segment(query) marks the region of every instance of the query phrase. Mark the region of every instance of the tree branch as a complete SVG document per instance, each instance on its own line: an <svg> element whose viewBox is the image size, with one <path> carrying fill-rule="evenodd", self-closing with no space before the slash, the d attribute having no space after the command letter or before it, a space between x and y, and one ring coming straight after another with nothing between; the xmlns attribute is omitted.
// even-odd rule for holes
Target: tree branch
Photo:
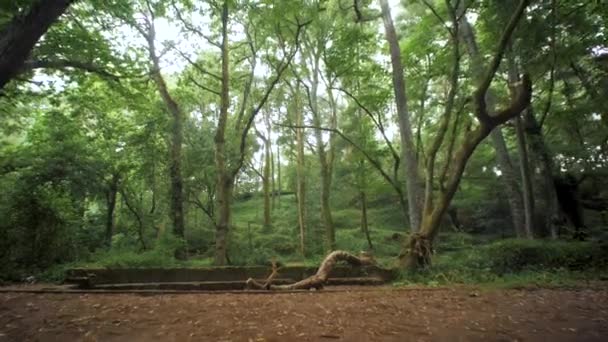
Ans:
<svg viewBox="0 0 608 342"><path fill-rule="evenodd" d="M467 101L463 101L463 102L459 109L456 113L455 119L453 120L453 124L451 132L450 140L446 154L445 161L439 180L440 189L441 188L443 192L445 189L445 182L447 174L450 164L453 155L454 147L456 141L460 119L466 105Z"/></svg>
<svg viewBox="0 0 608 342"><path fill-rule="evenodd" d="M205 86L196 81L192 76L188 76L188 79L194 84L198 87L202 89L212 93L218 96L221 96L221 93L218 91Z"/></svg>
<svg viewBox="0 0 608 342"><path fill-rule="evenodd" d="M384 171L380 162L374 158L366 151L357 144L351 139L339 130L337 129L323 127L319 127L312 125L290 125L275 123L275 126L291 128L296 129L313 129L330 132L335 134L339 136L364 155L364 156L389 184L402 196L402 191L399 184L398 184L392 179L390 175Z"/></svg>
<svg viewBox="0 0 608 342"><path fill-rule="evenodd" d="M174 9L176 13L177 18L182 22L185 28L189 31L198 35L203 38L210 44L216 47L221 49L222 47L220 43L215 41L206 35L199 29L197 28L192 24L186 21L183 17L180 10L179 10L174 1L172 1L172 6Z"/></svg>
<svg viewBox="0 0 608 342"><path fill-rule="evenodd" d="M195 200L188 200L187 202L194 205L203 211L213 224L215 224L215 218L213 214L213 213L210 212L196 196L194 196Z"/></svg>
<svg viewBox="0 0 608 342"><path fill-rule="evenodd" d="M292 60L299 49L300 41L300 34L304 27L312 22L309 20L301 24L298 19L295 35L294 47L291 52L284 57L279 64L277 72L264 93L259 103L252 110L241 135L240 144L240 157L232 172L234 178L244 163L246 144L247 136L256 116L265 104L274 88L281 78L284 72L289 66Z"/></svg>
<svg viewBox="0 0 608 342"><path fill-rule="evenodd" d="M550 72L550 79L549 92L548 99L543 112L539 121L539 126L541 130L552 105L552 104L555 81L555 70L557 62L556 43L556 28L557 4L556 0L552 0L551 3L552 8L551 13L551 20L552 24L551 33L551 41L550 43L552 55L552 62Z"/></svg>
<svg viewBox="0 0 608 342"><path fill-rule="evenodd" d="M436 157L439 150L443 142L448 129L458 88L458 82L460 67L460 52L459 45L460 39L458 35L459 30L455 12L449 8L453 27L447 30L453 30L452 40L453 46L453 53L452 69L450 75L450 86L443 116L438 130L427 154L426 179L424 205L424 209L426 213L430 213L433 205L433 187Z"/></svg>
<svg viewBox="0 0 608 342"><path fill-rule="evenodd" d="M399 157L390 140L386 135L385 131L384 126L379 120L377 120L371 111L356 98L353 94L342 88L331 88L341 91L354 101L367 115L371 119L375 126L379 129L384 140L389 148L394 159L396 163L400 163L400 157Z"/></svg>
<svg viewBox="0 0 608 342"><path fill-rule="evenodd" d="M221 76L211 72L205 69L198 63L194 61L188 56L180 50L178 49L173 45L172 47L174 51L178 52L178 54L188 61L190 65L200 72L205 75L208 75L217 80L220 81L222 80Z"/></svg>
<svg viewBox="0 0 608 342"><path fill-rule="evenodd" d="M481 122L489 123L492 119L488 113L485 100L486 94L502 60L512 35L524 12L531 0L521 0L505 29L502 34L496 51L489 65L485 75L479 85L473 96L475 100L476 108L475 114Z"/></svg>
<svg viewBox="0 0 608 342"><path fill-rule="evenodd" d="M451 28L447 25L446 21L441 17L432 4L431 4L426 0L422 0L422 1L426 7L430 9L430 10L433 14L452 37L454 36L454 32L452 32Z"/></svg>

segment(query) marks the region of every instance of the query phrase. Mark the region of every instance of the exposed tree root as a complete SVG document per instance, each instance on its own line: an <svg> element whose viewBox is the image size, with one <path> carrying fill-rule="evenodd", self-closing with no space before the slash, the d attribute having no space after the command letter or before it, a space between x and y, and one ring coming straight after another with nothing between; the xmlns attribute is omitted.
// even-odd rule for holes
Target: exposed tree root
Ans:
<svg viewBox="0 0 608 342"><path fill-rule="evenodd" d="M419 233L415 233L410 236L407 242L406 248L404 250L399 256L400 266L405 269L414 269L428 267L431 263L431 257L433 253L432 240L427 236Z"/></svg>
<svg viewBox="0 0 608 342"><path fill-rule="evenodd" d="M332 270L338 261L344 261L353 266L362 266L375 265L375 261L370 255L362 255L358 257L344 251L333 251L323 260L316 274L312 276L292 284L284 285L272 285L272 280L278 273L278 268L276 267L276 263L273 262L273 268L272 272L263 285L251 278L248 279L246 283L248 289L283 290L318 289L322 289L324 285L327 281Z"/></svg>

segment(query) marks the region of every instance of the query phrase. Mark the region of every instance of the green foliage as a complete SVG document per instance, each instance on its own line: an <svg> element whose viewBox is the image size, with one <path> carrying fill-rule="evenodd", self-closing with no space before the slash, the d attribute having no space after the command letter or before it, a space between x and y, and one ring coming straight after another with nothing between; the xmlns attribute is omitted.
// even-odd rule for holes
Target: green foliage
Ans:
<svg viewBox="0 0 608 342"><path fill-rule="evenodd" d="M18 279L45 270L42 279L59 280L64 268L79 264L100 267L158 267L208 265L214 253L217 180L215 141L222 90L220 39L220 7L215 2L186 0L122 1L74 1L67 14L54 23L29 56L33 60L64 62L72 66L25 71L0 93L0 279ZM324 232L319 213L320 169L312 128L304 130L304 177L306 181L306 257L301 256L295 195L285 195L272 211L272 227L262 227L262 201L259 175L251 168L259 165L261 145L253 131L262 127L260 115L267 114L273 153L280 146L282 191L296 192L294 112L302 110L304 124L311 124L312 56L320 56L320 83L316 94L320 126L333 126L330 113L336 113L336 128L361 148L325 131L322 139L333 158L331 204L338 248L354 252L370 249L361 227L361 192L367 197L369 229L375 257L386 265L392 265L408 235L407 221L394 189L403 185L403 161L395 168L402 147L395 115L391 73L378 20L353 21L354 10L338 1L290 1L228 2L229 14L229 35L229 110L225 140L228 168L235 166L244 124L253 126L245 137L244 167L237 173L228 248L232 265L266 265L271 259L316 265L324 256ZM557 13L552 12L553 1L543 0L528 8L511 41L513 54L535 81L531 114L542 123L541 135L549 148L555 169L598 175L599 181L589 185L592 200L601 204L606 176L606 75L605 8L587 1L560 2ZM606 246L595 243L508 240L486 243L514 235L507 198L496 168L495 150L484 141L472 156L452 204L465 233L440 232L434 245L437 253L433 267L405 280L433 284L449 282L550 281L576 276L577 270L606 269ZM440 126L449 89L452 46L444 24L451 25L445 2L429 1L438 10L434 13L422 2L408 2L399 17L393 12L403 53L402 59L417 156L422 163ZM172 121L151 77L148 45L140 31L156 24L156 50L167 88L183 114L182 175L186 225L185 242L172 238L169 214L169 133ZM449 160L448 145L463 146L463 134L478 128L470 95L475 83L469 69L481 66L471 64L462 41L459 81L453 118L437 157L437 166ZM471 24L482 56L492 55L515 2L471 2L469 11L478 18ZM507 68L503 60L492 85L498 107L508 103ZM33 0L17 0L0 3L0 29ZM278 63L294 46L295 22L305 23L294 64ZM503 128L514 167L519 166L511 126ZM378 10L363 0L358 8L366 18L375 18ZM273 89L257 118L250 116L272 83ZM173 252L185 244L192 259L178 262ZM598 218L587 232L599 237L606 218ZM117 195L113 216L108 220L112 191ZM167 26L180 33L163 42ZM282 76L274 85L272 76L285 66ZM297 83L301 103L293 101Z"/></svg>
<svg viewBox="0 0 608 342"><path fill-rule="evenodd" d="M156 244L152 249L144 251L137 251L132 249L132 244L127 244L121 243L126 237L118 235L116 240L117 244L110 250L101 250L93 254L90 258L91 261L84 264L83 267L120 268L133 268L156 267L174 267L183 264L175 258L175 252L183 247L184 241L179 239L170 233L165 233L157 240Z"/></svg>
<svg viewBox="0 0 608 342"><path fill-rule="evenodd" d="M492 243L484 248L484 253L489 261L489 267L497 274L518 272L527 269L541 269L548 270L562 268L573 270L580 270L592 268L600 268L608 266L608 245L592 242L560 241L526 240L510 239Z"/></svg>
<svg viewBox="0 0 608 342"><path fill-rule="evenodd" d="M85 196L88 191L95 191L99 163L90 157L90 151L87 147L87 139L78 128L80 116L52 111L39 117L27 138L24 145L16 149L9 149L2 151L5 168L11 170L0 179L0 183L5 190L0 203L0 215L4 218L0 224L0 235L3 236L0 246L3 250L0 254L0 276L14 279L26 274L39 271L57 263L67 262L84 257L100 243L99 236L94 228L97 221L95 215L87 211Z"/></svg>
<svg viewBox="0 0 608 342"><path fill-rule="evenodd" d="M465 249L473 248L474 238L471 234L463 233L440 233L435 244L439 247L436 249L441 253L445 251L455 251Z"/></svg>
<svg viewBox="0 0 608 342"><path fill-rule="evenodd" d="M531 284L554 285L565 284L578 280L599 279L607 274L608 267L608 246L604 243L592 242L505 239L485 245L473 245L454 252L446 252L435 256L433 266L422 271L403 274L397 285L414 284L439 285L444 284L471 284L488 283L497 286L517 286L525 284Z"/></svg>

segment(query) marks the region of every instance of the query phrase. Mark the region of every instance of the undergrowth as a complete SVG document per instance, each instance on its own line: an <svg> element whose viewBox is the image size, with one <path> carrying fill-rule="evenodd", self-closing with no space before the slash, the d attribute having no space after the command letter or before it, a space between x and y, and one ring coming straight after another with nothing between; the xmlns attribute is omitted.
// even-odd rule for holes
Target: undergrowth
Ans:
<svg viewBox="0 0 608 342"><path fill-rule="evenodd" d="M436 241L432 267L414 272L401 273L394 285L401 286L414 285L437 286L456 284L487 284L509 287L527 284L561 285L587 280L608 279L608 244L593 242L506 239L489 242L480 235L446 231L440 233ZM283 204L275 209L272 228L260 226L260 199L235 202L235 214L233 226L230 231L228 256L232 265L269 265L272 259L286 265L317 266L325 256L322 240L323 232L316 214L308 218L305 258L301 255L299 247L299 232L296 220L295 206ZM188 260L178 260L173 257L175 249L185 244L168 233L158 239L144 251L137 249L137 242L120 234L115 235L111 250L99 250L76 262L52 266L37 276L40 281L61 281L66 269L78 267L99 268L142 268L205 267L213 265L213 227L199 226L196 231L189 231ZM400 225L403 220L394 209L386 206L378 206L369 209L371 239L373 246L371 250L365 235L359 228L359 215L352 208L336 209L336 248L357 254L361 251L371 251L380 265L384 267L395 267L395 261L407 236ZM287 202L294 199L287 197L281 200Z"/></svg>
<svg viewBox="0 0 608 342"><path fill-rule="evenodd" d="M415 272L403 272L395 283L396 286L418 285L439 286L458 284L484 284L495 287L513 287L534 285L543 286L560 286L569 285L583 281L602 280L608 280L608 247L605 243L591 242L557 241L507 239L484 245L472 245L468 248L436 255L432 266Z"/></svg>

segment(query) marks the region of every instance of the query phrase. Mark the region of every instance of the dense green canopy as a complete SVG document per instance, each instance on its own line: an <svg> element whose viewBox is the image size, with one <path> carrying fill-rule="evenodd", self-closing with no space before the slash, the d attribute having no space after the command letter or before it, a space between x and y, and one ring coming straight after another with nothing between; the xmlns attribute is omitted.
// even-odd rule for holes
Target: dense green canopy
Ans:
<svg viewBox="0 0 608 342"><path fill-rule="evenodd" d="M514 236L533 239L599 236L608 208L608 113L604 102L608 95L608 8L600 1L560 1L418 0L406 1L336 0L302 1L200 0L58 1L18 0L0 4L0 219L0 273L8 278L61 263L104 258L113 253L151 254L217 263L263 263L274 257L315 259L336 248L375 250L382 259L401 259L404 266L427 264L440 232L457 230L492 238Z"/></svg>

